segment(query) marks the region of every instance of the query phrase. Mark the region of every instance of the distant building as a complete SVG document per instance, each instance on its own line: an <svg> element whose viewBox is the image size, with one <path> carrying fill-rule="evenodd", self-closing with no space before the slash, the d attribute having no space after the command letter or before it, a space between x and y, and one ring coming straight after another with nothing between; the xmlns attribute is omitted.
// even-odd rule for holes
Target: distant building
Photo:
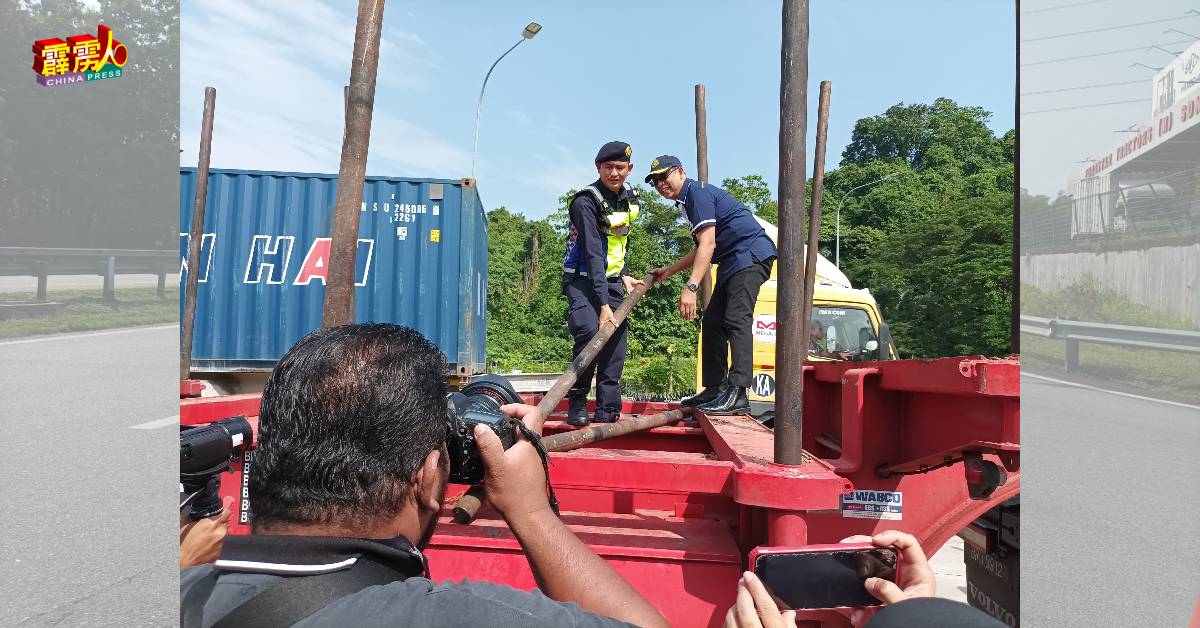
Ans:
<svg viewBox="0 0 1200 628"><path fill-rule="evenodd" d="M1135 124L1129 128L1129 135L1117 146L1085 167L1078 177L1070 182L1068 189L1072 190L1071 239L1142 234L1169 236L1200 232L1200 42L1196 42L1154 77L1150 124Z"/></svg>

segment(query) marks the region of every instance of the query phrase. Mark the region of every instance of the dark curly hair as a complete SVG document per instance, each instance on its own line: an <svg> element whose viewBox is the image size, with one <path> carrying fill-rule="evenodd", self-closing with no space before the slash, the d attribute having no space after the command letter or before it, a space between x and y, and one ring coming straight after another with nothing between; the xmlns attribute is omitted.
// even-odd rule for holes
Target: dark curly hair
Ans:
<svg viewBox="0 0 1200 628"><path fill-rule="evenodd" d="M260 413L260 440L254 452L249 481L250 501L255 527L316 524L361 527L384 521L399 512L410 488L410 480L430 452L441 447L448 436L446 417L446 359L436 346L414 329L390 324L357 324L318 330L298 341L275 366L263 392Z"/></svg>

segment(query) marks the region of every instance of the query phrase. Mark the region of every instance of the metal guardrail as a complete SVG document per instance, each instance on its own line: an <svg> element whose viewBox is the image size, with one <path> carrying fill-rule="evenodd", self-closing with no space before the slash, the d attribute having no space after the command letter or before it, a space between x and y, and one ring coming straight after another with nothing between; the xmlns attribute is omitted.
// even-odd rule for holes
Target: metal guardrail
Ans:
<svg viewBox="0 0 1200 628"><path fill-rule="evenodd" d="M1045 337L1051 337L1051 319L1039 317L1020 315L1020 329L1021 333L1030 334Z"/></svg>
<svg viewBox="0 0 1200 628"><path fill-rule="evenodd" d="M1066 345L1066 367L1069 372L1078 367L1078 348L1080 343L1102 344L1114 346L1200 354L1200 331L1175 330L1099 323L1061 319L1051 319L1020 315L1020 332L1065 341Z"/></svg>
<svg viewBox="0 0 1200 628"><path fill-rule="evenodd" d="M1055 319L1051 323L1051 337L1082 342L1200 354L1200 331L1172 330Z"/></svg>
<svg viewBox="0 0 1200 628"><path fill-rule="evenodd" d="M49 275L98 275L104 277L104 297L112 299L116 274L158 274L158 295L165 296L165 276L180 269L179 251L108 249L31 248L25 247L0 247L0 276L30 276L38 278L37 301L45 301Z"/></svg>

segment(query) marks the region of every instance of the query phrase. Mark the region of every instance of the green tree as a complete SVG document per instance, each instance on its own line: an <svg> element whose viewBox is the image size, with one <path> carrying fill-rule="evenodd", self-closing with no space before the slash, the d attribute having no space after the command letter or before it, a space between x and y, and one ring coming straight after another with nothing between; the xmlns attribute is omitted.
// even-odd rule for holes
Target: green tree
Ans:
<svg viewBox="0 0 1200 628"><path fill-rule="evenodd" d="M1011 260L1011 196L995 194L988 197L969 198L939 206L901 231L883 231L871 247L872 254L856 262L854 269L862 284L870 286L885 311L899 348L905 356L922 357L981 354L994 356L1006 354L1009 344L1012 289Z"/></svg>
<svg viewBox="0 0 1200 628"><path fill-rule="evenodd" d="M778 225L778 204L772 195L766 180L760 175L752 174L737 178L726 178L722 180L721 187L739 200L756 215L773 224Z"/></svg>
<svg viewBox="0 0 1200 628"><path fill-rule="evenodd" d="M866 164L872 161L904 161L915 170L935 169L949 165L960 167L965 175L972 174L1005 158L1003 146L986 125L992 114L980 107L964 107L947 98L938 98L931 104L895 105L881 115L859 120L854 127L851 142L843 152L842 165L850 163Z"/></svg>
<svg viewBox="0 0 1200 628"><path fill-rule="evenodd" d="M100 0L98 11L76 0L56 1L1 3L0 21L7 29L2 43L6 58L26 60L26 75L0 86L0 217L0 245L93 247L98 248L175 248L179 215L172 209L178 197L178 17L178 2L147 0ZM72 87L43 88L34 84L27 68L32 62L31 41L94 32L101 21L112 28L115 36L130 51L122 77Z"/></svg>

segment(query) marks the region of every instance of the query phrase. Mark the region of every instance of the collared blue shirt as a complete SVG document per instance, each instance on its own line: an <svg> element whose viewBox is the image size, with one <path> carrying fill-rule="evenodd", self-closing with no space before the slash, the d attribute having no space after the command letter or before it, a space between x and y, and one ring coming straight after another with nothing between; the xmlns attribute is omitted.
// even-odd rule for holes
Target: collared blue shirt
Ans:
<svg viewBox="0 0 1200 628"><path fill-rule="evenodd" d="M687 178L676 202L689 223L693 234L708 226L715 226L715 247L712 262L718 264L717 281L721 281L753 264L778 256L776 247L749 209L726 191L714 185L702 183Z"/></svg>

